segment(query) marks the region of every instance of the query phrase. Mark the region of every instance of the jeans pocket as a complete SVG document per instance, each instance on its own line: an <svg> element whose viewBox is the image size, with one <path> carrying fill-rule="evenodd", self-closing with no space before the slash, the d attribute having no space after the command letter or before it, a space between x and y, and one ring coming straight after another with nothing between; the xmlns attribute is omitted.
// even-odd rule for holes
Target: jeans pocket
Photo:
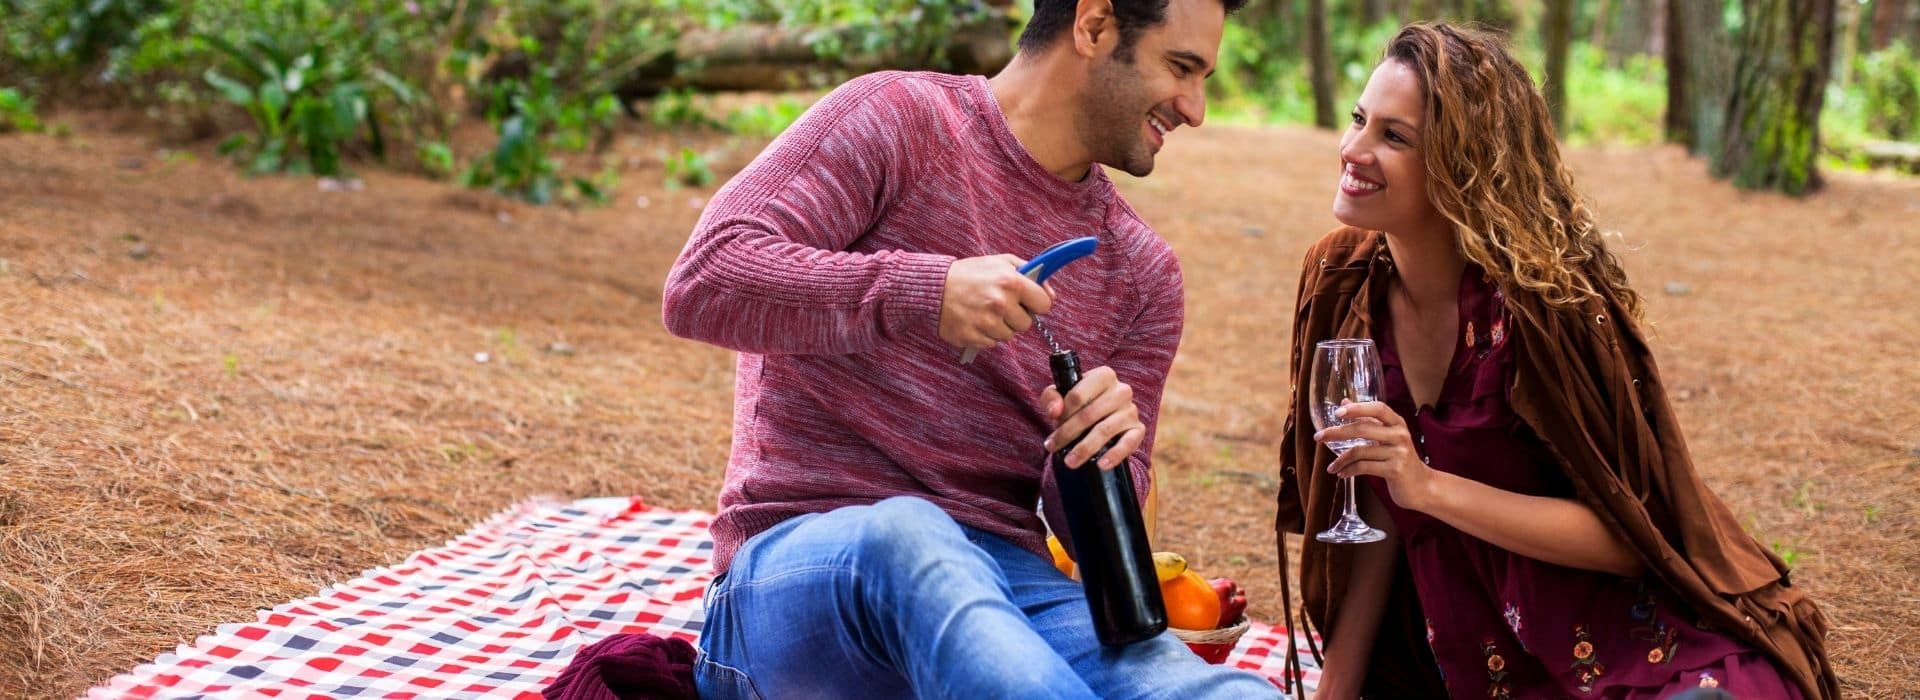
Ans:
<svg viewBox="0 0 1920 700"><path fill-rule="evenodd" d="M712 660L703 650L695 663L695 678L699 696L704 700L758 700L762 697L752 682L743 671Z"/></svg>

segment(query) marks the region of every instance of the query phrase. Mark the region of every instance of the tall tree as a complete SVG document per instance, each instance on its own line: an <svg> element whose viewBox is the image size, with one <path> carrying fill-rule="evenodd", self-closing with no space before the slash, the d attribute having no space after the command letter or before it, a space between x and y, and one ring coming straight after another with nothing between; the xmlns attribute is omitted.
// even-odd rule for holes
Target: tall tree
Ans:
<svg viewBox="0 0 1920 700"><path fill-rule="evenodd" d="M1695 155L1709 155L1717 150L1724 123L1729 84L1726 78L1732 67L1732 52L1720 3L1699 1L1669 2L1666 29L1667 92L1666 135L1668 141L1684 145Z"/></svg>
<svg viewBox="0 0 1920 700"><path fill-rule="evenodd" d="M1380 21L1386 14L1388 8L1386 0L1362 0L1360 6L1360 18L1363 26L1370 27Z"/></svg>
<svg viewBox="0 0 1920 700"><path fill-rule="evenodd" d="M1572 0L1546 0L1546 11L1543 23L1545 55L1545 95L1556 131L1564 136L1566 132L1566 83L1569 38L1572 31Z"/></svg>
<svg viewBox="0 0 1920 700"><path fill-rule="evenodd" d="M1756 189L1778 189L1795 195L1819 188L1820 180L1816 167L1819 142L1819 117L1832 67L1836 0L1743 0L1743 24L1735 33L1736 59L1725 124L1727 131L1712 165L1714 174L1731 178L1737 186Z"/></svg>
<svg viewBox="0 0 1920 700"><path fill-rule="evenodd" d="M1307 0L1308 20L1307 25L1310 78L1314 100L1314 118L1317 126L1330 129L1335 126L1333 102L1334 98L1333 71L1326 11L1326 0Z"/></svg>
<svg viewBox="0 0 1920 700"><path fill-rule="evenodd" d="M1591 26L1589 44L1595 50L1605 51L1607 30L1611 21L1611 3L1607 0L1598 0Z"/></svg>
<svg viewBox="0 0 1920 700"><path fill-rule="evenodd" d="M1653 26L1650 16L1655 9L1651 0L1630 0L1618 4L1610 18L1610 25L1605 34L1606 40L1605 45L1596 47L1604 50L1609 65L1617 66L1628 58L1645 53L1651 44L1648 35ZM1718 0L1687 0L1683 3L1705 6L1718 4Z"/></svg>
<svg viewBox="0 0 1920 700"><path fill-rule="evenodd" d="M1908 0L1874 0L1872 26L1870 34L1870 45L1875 50L1887 48L1895 38L1902 36L1902 31L1908 19Z"/></svg>
<svg viewBox="0 0 1920 700"><path fill-rule="evenodd" d="M1857 51L1865 12L1861 3L1854 0L1839 0L1836 10L1837 14L1836 24L1838 31L1831 79L1843 88L1850 83L1853 59Z"/></svg>

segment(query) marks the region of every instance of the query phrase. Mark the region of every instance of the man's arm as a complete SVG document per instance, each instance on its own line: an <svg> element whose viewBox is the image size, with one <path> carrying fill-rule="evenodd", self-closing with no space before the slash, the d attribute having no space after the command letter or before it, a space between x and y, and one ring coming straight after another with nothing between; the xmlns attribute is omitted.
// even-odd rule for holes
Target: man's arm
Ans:
<svg viewBox="0 0 1920 700"><path fill-rule="evenodd" d="M869 79L852 82L824 98L715 195L669 275L664 289L663 318L673 334L749 353L843 354L869 350L891 337L914 332L936 333L951 256L903 251L848 252L844 249L868 232L911 176L908 141L934 126L906 84L898 79Z"/></svg>

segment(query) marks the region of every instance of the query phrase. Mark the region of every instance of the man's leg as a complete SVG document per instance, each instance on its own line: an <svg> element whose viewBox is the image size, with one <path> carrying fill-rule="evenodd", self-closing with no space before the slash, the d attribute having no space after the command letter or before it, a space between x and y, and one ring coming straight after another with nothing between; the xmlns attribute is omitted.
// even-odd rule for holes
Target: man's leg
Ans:
<svg viewBox="0 0 1920 700"><path fill-rule="evenodd" d="M997 559L1011 587L1014 600L1029 617L1033 625L1095 693L1108 699L1129 698L1279 698L1285 695L1267 679L1250 672L1204 662L1169 632L1149 640L1116 648L1104 647L1098 642L1082 584L1061 574L1048 560L990 535L978 534L982 546Z"/></svg>
<svg viewBox="0 0 1920 700"><path fill-rule="evenodd" d="M702 697L728 698L756 692L771 697L954 697L958 698L1095 697L1069 665L1036 632L1014 603L1000 568L947 514L920 498L893 498L874 504L795 518L749 540L710 593L698 676Z"/></svg>

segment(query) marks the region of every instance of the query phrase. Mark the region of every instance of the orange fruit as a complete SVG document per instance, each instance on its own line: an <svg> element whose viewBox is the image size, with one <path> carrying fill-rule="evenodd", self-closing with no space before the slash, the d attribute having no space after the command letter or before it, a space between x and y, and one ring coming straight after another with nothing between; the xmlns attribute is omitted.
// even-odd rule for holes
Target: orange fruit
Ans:
<svg viewBox="0 0 1920 700"><path fill-rule="evenodd" d="M1211 630L1217 626L1221 613L1219 597L1205 579L1191 569L1162 584L1161 589L1171 627L1190 630Z"/></svg>
<svg viewBox="0 0 1920 700"><path fill-rule="evenodd" d="M1073 577L1075 564L1057 537L1050 535L1047 539L1047 544L1055 567L1069 577Z"/></svg>

